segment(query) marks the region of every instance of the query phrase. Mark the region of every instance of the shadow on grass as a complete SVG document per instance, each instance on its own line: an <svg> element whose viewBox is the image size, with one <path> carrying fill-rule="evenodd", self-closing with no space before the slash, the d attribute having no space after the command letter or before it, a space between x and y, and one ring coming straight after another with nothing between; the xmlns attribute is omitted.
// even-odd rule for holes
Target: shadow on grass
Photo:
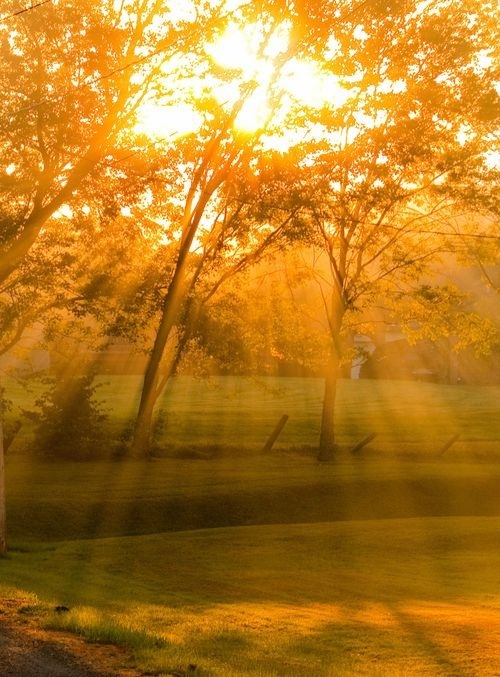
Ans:
<svg viewBox="0 0 500 677"><path fill-rule="evenodd" d="M145 487L143 496L136 496L136 488L127 493L120 480L121 465L116 463L115 476L108 479L108 484L101 478L101 489L86 497L83 488L66 487L59 500L49 486L45 495L11 497L8 505L9 531L19 541L48 541L148 534L163 532L268 524L313 523L331 521L401 518L424 516L499 515L498 475L434 477L382 478L356 476L340 478L331 475L322 479L318 476L307 484L287 485L286 474L281 484L268 481L263 474L260 484L253 476L232 488L230 478L213 493L203 495L203 488L183 496L177 491L169 492L168 487L147 489L153 468L138 464L136 482L143 477ZM206 469L207 482L215 475Z"/></svg>
<svg viewBox="0 0 500 677"><path fill-rule="evenodd" d="M94 639L101 637L131 646L146 669L157 670L163 665L192 664L204 666L200 674L215 675L340 675L442 675L460 677L467 675L491 675L492 652L488 653L481 626L499 617L482 613L489 603L500 597L496 572L500 566L500 553L495 540L500 524L500 518L422 518L226 528L58 543L54 549L16 553L2 563L2 581L34 590L44 599L51 598L75 610L58 623ZM481 642L486 656L474 672L466 669L469 644ZM453 620L468 606L472 609L468 624ZM457 633L468 642L450 642L450 637Z"/></svg>

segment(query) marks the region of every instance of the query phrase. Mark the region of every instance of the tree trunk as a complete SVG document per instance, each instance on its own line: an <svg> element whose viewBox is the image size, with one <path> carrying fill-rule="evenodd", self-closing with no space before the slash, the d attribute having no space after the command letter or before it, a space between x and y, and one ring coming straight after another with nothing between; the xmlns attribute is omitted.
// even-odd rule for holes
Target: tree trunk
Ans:
<svg viewBox="0 0 500 677"><path fill-rule="evenodd" d="M7 550L6 529L6 508L5 485L5 468L4 455L3 432L3 408L1 399L2 395L2 392L0 388L0 556L5 554Z"/></svg>
<svg viewBox="0 0 500 677"><path fill-rule="evenodd" d="M166 345L179 318L183 303L186 298L187 293L183 270L185 257L179 261L164 301L160 323L156 335L154 344L146 367L138 412L135 423L131 451L132 455L139 456L147 455L151 439L154 408L159 395L162 389L159 385L160 381L160 368Z"/></svg>
<svg viewBox="0 0 500 677"><path fill-rule="evenodd" d="M339 366L340 360L334 349L328 362L325 378L324 392L321 422L318 461L325 462L333 459L336 450L335 433L335 410L338 376L339 378Z"/></svg>
<svg viewBox="0 0 500 677"><path fill-rule="evenodd" d="M189 280L186 276L186 270L189 252L203 211L203 206L209 200L205 195L198 203L195 216L192 217L181 244L175 270L163 303L162 313L154 344L146 368L139 407L134 429L134 435L131 450L132 454L138 456L146 456L150 443L154 408L159 395L168 379L164 378L160 381L160 369L166 346L174 328L179 321L183 309L186 309L186 303L196 281L196 275ZM174 371L177 360L175 357L170 367L170 374ZM178 350L182 350L183 344L182 339Z"/></svg>
<svg viewBox="0 0 500 677"><path fill-rule="evenodd" d="M151 437L153 422L153 415L157 397L157 390L156 385L158 381L158 374L153 374L155 379L147 378L149 374L155 370L155 367L151 367L151 358L146 369L139 408L134 427L133 439L131 449L131 455L142 457L146 456L151 442Z"/></svg>
<svg viewBox="0 0 500 677"><path fill-rule="evenodd" d="M146 366L138 411L134 427L134 431L131 449L131 455L139 457L147 456L151 442L155 405L163 388L160 384L160 370L168 339L174 327L175 320L172 316L172 309L168 308L166 303L162 316L159 329L157 333L153 348ZM161 379L163 385L167 382L168 378L164 375Z"/></svg>
<svg viewBox="0 0 500 677"><path fill-rule="evenodd" d="M211 140L197 169L186 199L179 252L174 273L164 300L160 322L151 354L146 368L140 402L134 430L134 436L131 449L132 454L139 456L146 456L150 444L154 407L162 388L160 384L160 366L168 340L179 319L181 312L196 281L196 275L190 280L186 280L186 270L190 249L207 205L213 194L228 176L234 161L241 151L237 150L222 161L222 168L215 168L210 179L206 179L210 168L215 159L224 137L224 129L220 129ZM244 103L244 97L235 107L226 124L228 129ZM199 189L201 195L195 197Z"/></svg>
<svg viewBox="0 0 500 677"><path fill-rule="evenodd" d="M330 346L325 381L320 433L318 461L331 461L336 452L335 429L335 416L337 384L340 377L342 350L341 330L346 307L343 298L342 288L340 284L332 293L328 317L330 333Z"/></svg>

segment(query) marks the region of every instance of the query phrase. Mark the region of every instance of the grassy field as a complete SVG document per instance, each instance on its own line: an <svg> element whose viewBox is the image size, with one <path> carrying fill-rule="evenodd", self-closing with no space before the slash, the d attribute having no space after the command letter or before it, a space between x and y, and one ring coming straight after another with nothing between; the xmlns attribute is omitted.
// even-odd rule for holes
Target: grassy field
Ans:
<svg viewBox="0 0 500 677"><path fill-rule="evenodd" d="M309 456L277 452L271 456L227 457L204 460L161 459L148 462L37 463L24 459L11 458L7 464L7 496L11 539L21 547L25 542L135 535L168 531L248 525L394 518L424 516L496 515L499 510L500 463L435 461L423 463L403 460L353 459L346 455L335 464L322 465Z"/></svg>
<svg viewBox="0 0 500 677"><path fill-rule="evenodd" d="M205 383L185 377L175 380L161 402L160 411L164 411L169 439L162 440L180 444L243 444L260 448L284 412L290 417L277 446L283 448L317 443L324 384L321 379L281 378L265 378L254 380L227 377L214 379ZM382 444L416 443L431 448L439 442L458 432L467 440L500 441L500 421L498 415L500 388L459 387L407 382L344 380L339 385L337 426L339 442L350 444L373 432L377 433ZM113 403L113 410L125 412L132 399L126 396L135 386L126 378L118 390L116 383L111 382L102 389L103 398ZM116 400L117 392L123 393L120 403Z"/></svg>
<svg viewBox="0 0 500 677"><path fill-rule="evenodd" d="M162 457L149 461L51 463L35 461L14 444L7 458L7 472L10 554L0 562L0 596L22 597L25 612L47 625L83 633L90 641L122 643L132 649L137 664L152 674L197 674L215 677L334 676L494 677L500 663L500 488L498 388L451 387L409 383L343 382L340 395L339 433L342 448L336 463L318 464L311 449L317 430L322 385L313 379L267 380L264 388L254 382L220 379L208 385L181 378L172 390L168 445L228 445L228 451L212 457ZM138 382L128 377L102 387L117 426L127 420ZM278 418L285 412L291 417L275 450L266 456L257 453ZM371 431L379 435L360 456L349 454L349 446ZM462 436L443 456L439 454L443 443L457 432ZM52 611L57 603L71 608L62 616Z"/></svg>
<svg viewBox="0 0 500 677"><path fill-rule="evenodd" d="M38 596L26 599L25 612L39 615L40 621L51 627L66 628L85 634L91 641L120 643L131 647L140 666L150 674L189 674L188 665L199 675L241 676L366 675L461 676L494 677L500 660L500 593L498 577L500 554L497 541L500 518L426 518L226 528L133 537L61 542L22 553L16 551L1 563L3 585L28 590ZM72 611L61 616L49 611L56 603L68 605Z"/></svg>
<svg viewBox="0 0 500 677"><path fill-rule="evenodd" d="M289 420L275 446L283 449L316 445L318 440L323 388L322 380L313 378L276 378L244 379L236 377L213 378L207 382L184 377L174 379L160 401L159 409L162 428L157 439L160 449L180 445L222 445L260 450L282 414L289 414ZM380 450L416 452L419 457L426 453L434 454L453 435L460 434L461 438L453 450L458 454L465 444L483 454L498 450L500 435L500 418L498 414L500 387L451 386L403 381L340 380L338 393L337 432L339 444L352 445L372 433L377 433L376 445ZM113 433L122 428L132 419L136 410L140 384L137 376L113 376L99 378L98 396L110 413L110 423ZM30 396L21 385L13 380L5 380L6 393L14 402L13 418L19 405L29 408L39 392L36 388ZM19 437L21 444L30 426L25 426Z"/></svg>

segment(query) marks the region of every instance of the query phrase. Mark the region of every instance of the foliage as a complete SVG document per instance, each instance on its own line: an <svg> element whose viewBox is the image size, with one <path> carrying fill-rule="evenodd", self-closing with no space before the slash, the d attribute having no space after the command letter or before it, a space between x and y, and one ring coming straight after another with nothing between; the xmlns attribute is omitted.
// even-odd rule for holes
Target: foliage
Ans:
<svg viewBox="0 0 500 677"><path fill-rule="evenodd" d="M50 459L86 460L102 456L105 437L103 425L107 418L102 402L95 399L98 387L92 374L80 375L45 377L41 380L48 389L35 401L36 410L24 412L34 422L34 446L37 453Z"/></svg>
<svg viewBox="0 0 500 677"><path fill-rule="evenodd" d="M500 274L498 266L498 257L500 245L500 239L497 233L499 225L498 218L492 215L488 218L484 214L470 217L465 222L460 220L460 233L455 237L450 238L450 250L454 252L458 260L466 265L476 266L480 270L485 287L493 290L498 294L500 290Z"/></svg>
<svg viewBox="0 0 500 677"><path fill-rule="evenodd" d="M140 200L155 174L144 139L131 134L140 102L151 92L154 76L188 38L191 45L201 36L202 13L197 14L198 29L193 32L188 19L158 23L159 2L134 3L141 12L132 11L134 2L127 2L118 7L111 3L41 3L21 13L14 1L8 0L1 9L6 18L0 25L1 142L0 147L0 327L2 331L1 352L10 351L24 333L40 323L50 324L63 310L79 316L90 311L100 320L109 323L112 310L127 306L129 295L147 279L147 272L141 277L130 261L146 261L135 245L138 231L147 234L148 226L120 222L120 211ZM104 295L111 297L103 304Z"/></svg>
<svg viewBox="0 0 500 677"><path fill-rule="evenodd" d="M470 307L470 299L455 286L449 285L438 286L426 284L419 285L412 296L405 294L397 302L398 316L401 321L403 329L412 342L424 338L437 339L444 337L451 340L455 353L471 346L476 356L485 355L491 352L492 347L500 341L499 326L491 319L474 311Z"/></svg>
<svg viewBox="0 0 500 677"><path fill-rule="evenodd" d="M214 367L218 373L257 375L316 375L323 372L323 358L327 341L326 327L322 326L317 300L311 292L311 277L294 268L298 261L291 251L278 253L275 257L265 258L245 273L241 273L227 286L222 287L207 303L194 331L205 348L214 360Z"/></svg>
<svg viewBox="0 0 500 677"><path fill-rule="evenodd" d="M493 219L496 212L494 150L498 96L495 83L496 12L488 0L470 0L466 14L453 3L378 2L286 3L193 3L177 8L155 0L93 3L42 3L20 14L9 0L0 32L2 143L0 149L1 224L0 319L5 350L10 348L26 328L41 319L50 331L70 311L88 327L91 315L98 333L131 338L149 358L137 423L137 450L146 447L154 405L170 375L181 365L186 348L201 351L200 337L211 322L212 354L221 360L253 360L267 348L284 363L295 358L308 370L322 349L325 372L337 372L354 323L367 322L362 311L417 284L427 262L450 241L459 219L478 214ZM318 275L322 278L323 324L318 336L296 318L304 305L297 298L275 301L270 318L254 299L257 332L240 326L233 332L217 292L265 255L298 240L322 252ZM212 56L215 41L236 25L252 43L253 55L246 64L237 59L225 66ZM141 129L141 116L177 109L196 116L196 130L169 129L164 116L161 130ZM216 324L227 328L228 346L214 344L224 339ZM305 72L299 89L293 87L294 72ZM478 334L481 328L463 323L463 329ZM308 90L308 72L319 76Z"/></svg>
<svg viewBox="0 0 500 677"><path fill-rule="evenodd" d="M366 322L366 310L411 293L420 286L423 273L438 253L444 251L466 217L478 213L489 219L495 218L498 171L489 161L497 118L489 102L497 99L493 59L481 59L481 51L493 54L494 46L489 3L476 2L473 9L485 22L469 21L453 3L418 8L412 3L398 3L386 14L380 13L378 3L366 3L335 31L333 47L329 44L329 56L323 55L323 67L339 76L338 100L311 111L308 140L295 145L282 160L275 178L270 178L274 195L281 195L284 203L291 194L300 205L300 222L309 226L309 244L322 252L316 274L323 289L324 305L323 312L330 334L330 345L324 356L327 373L320 456L326 459L334 453L334 421L336 381L345 351L345 338L352 323ZM463 345L473 343L482 351L493 339L494 325L469 314L455 313ZM446 331L439 313L427 314L425 321L428 333Z"/></svg>

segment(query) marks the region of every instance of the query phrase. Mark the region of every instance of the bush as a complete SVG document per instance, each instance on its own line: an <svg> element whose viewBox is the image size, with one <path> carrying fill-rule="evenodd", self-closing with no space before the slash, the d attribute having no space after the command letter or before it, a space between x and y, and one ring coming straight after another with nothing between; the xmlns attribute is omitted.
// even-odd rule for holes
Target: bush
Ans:
<svg viewBox="0 0 500 677"><path fill-rule="evenodd" d="M94 377L90 374L62 378L46 377L43 382L49 386L46 391L35 403L39 411L25 413L35 422L35 451L47 457L80 460L86 460L101 455L105 436L104 423L108 418L102 407L102 402L97 400L95 396L98 386L94 384Z"/></svg>

